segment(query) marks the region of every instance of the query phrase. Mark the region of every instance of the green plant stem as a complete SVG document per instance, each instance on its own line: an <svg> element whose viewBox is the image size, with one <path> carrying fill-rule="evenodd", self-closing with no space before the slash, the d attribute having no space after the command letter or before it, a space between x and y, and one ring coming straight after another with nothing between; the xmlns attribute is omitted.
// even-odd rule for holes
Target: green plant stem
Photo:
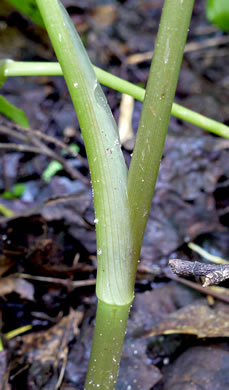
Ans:
<svg viewBox="0 0 229 390"><path fill-rule="evenodd" d="M64 75L59 64L55 62L51 63L47 62L27 62L7 61L4 66L4 77L17 76L53 76ZM210 132L229 139L229 127L221 123L191 110L173 102L171 113L174 116L180 119L191 123ZM146 90L127 81L109 73L95 66L93 67L100 83L113 89L131 96L140 101L144 101L145 91Z"/></svg>
<svg viewBox="0 0 229 390"><path fill-rule="evenodd" d="M116 381L122 350L125 333L130 307L130 305L120 306L110 305L98 300L98 303L96 317L96 322L90 359L88 373L86 378L85 387L87 390L91 390L97 388L101 389L101 390L114 389Z"/></svg>
<svg viewBox="0 0 229 390"><path fill-rule="evenodd" d="M96 289L98 300L97 324L93 344L86 386L87 390L92 388L113 389L117 373L122 347L129 306L133 299L135 276L135 269L132 265L131 260L132 237L131 235L129 207L127 189L127 169L121 149L117 126L112 115L86 52L65 10L58 0L37 0L37 3L62 70L77 113L86 148L94 193L94 199L98 263ZM91 386L90 380L96 380L96 386ZM113 337L117 337L116 342Z"/></svg>
<svg viewBox="0 0 229 390"><path fill-rule="evenodd" d="M165 0L161 19L148 81L136 139L136 142L130 166L128 177L128 191L131 215L131 222L134 246L133 251L136 257L139 258L143 238L153 196L168 127L174 97L188 31L194 2L194 0Z"/></svg>
<svg viewBox="0 0 229 390"><path fill-rule="evenodd" d="M1 353L4 349L3 342L2 343L2 339L0 336L0 351Z"/></svg>
<svg viewBox="0 0 229 390"><path fill-rule="evenodd" d="M56 0L36 0L54 49L61 66L72 100L76 110L86 148L91 176L94 198L98 264L96 291L99 299L109 304L124 305L128 304L133 300L134 271L131 267L131 258L130 254L132 245L131 238L130 221L127 190L127 169L121 148L117 126L111 112L84 47L69 17L60 1Z"/></svg>

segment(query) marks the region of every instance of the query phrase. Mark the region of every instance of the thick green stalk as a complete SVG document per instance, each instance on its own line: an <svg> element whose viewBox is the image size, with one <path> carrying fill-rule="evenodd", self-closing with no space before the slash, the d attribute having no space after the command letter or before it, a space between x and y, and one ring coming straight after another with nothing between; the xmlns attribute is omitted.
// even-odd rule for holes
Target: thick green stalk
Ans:
<svg viewBox="0 0 229 390"><path fill-rule="evenodd" d="M126 327L129 313L130 305L118 306L108 305L98 299L98 303L96 317L96 322L93 340L92 350L90 358L89 367L85 385L86 390L91 390L97 388L101 390L114 389L117 377Z"/></svg>
<svg viewBox="0 0 229 390"><path fill-rule="evenodd" d="M94 198L98 264L96 290L98 298L98 306L95 332L85 389L99 388L103 390L114 388L121 354L129 308L133 298L135 275L135 269L131 266L132 246L128 197L127 188L127 170L121 149L117 128L101 88L98 83L93 68L78 36L67 15L58 0L37 0L38 5L66 80L78 117L85 143L89 164L94 192Z"/></svg>
<svg viewBox="0 0 229 390"><path fill-rule="evenodd" d="M100 300L113 305L127 305L133 300L134 271L131 267L131 258L130 254L132 245L127 189L127 169L121 149L117 126L112 115L87 54L77 33L69 17L61 3L57 0L36 0L54 49L60 64L77 113L84 140L88 158L94 195L95 216L97 245L98 265L96 291Z"/></svg>
<svg viewBox="0 0 229 390"><path fill-rule="evenodd" d="M142 111L133 154L128 175L128 190L130 205L134 244L133 251L136 257L139 258L143 238L157 178L166 136L174 97L188 31L194 2L194 0L165 0L152 62Z"/></svg>
<svg viewBox="0 0 229 390"><path fill-rule="evenodd" d="M4 66L4 81L6 77L15 76L32 76L53 75L51 76L63 75L62 69L58 63L34 62L19 62L6 60L7 62L2 61L2 66ZM173 103L171 113L174 116L180 119L191 123L217 135L227 138L229 138L229 127L223 124L175 103ZM127 81L109 73L95 66L93 67L100 83L104 85L131 96L140 101L144 101L145 91L146 90ZM0 79L1 77L1 71L0 73ZM1 63L0 68L1 70Z"/></svg>

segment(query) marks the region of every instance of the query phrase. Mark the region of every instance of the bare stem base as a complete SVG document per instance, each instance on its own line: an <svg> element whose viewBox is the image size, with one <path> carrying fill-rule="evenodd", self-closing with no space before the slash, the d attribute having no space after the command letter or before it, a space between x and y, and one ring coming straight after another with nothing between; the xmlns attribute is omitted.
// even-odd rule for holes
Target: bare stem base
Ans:
<svg viewBox="0 0 229 390"><path fill-rule="evenodd" d="M96 319L92 348L85 385L85 390L91 390L97 388L100 390L114 390L120 361L127 322L130 308L130 304L123 306L110 305L98 300Z"/></svg>

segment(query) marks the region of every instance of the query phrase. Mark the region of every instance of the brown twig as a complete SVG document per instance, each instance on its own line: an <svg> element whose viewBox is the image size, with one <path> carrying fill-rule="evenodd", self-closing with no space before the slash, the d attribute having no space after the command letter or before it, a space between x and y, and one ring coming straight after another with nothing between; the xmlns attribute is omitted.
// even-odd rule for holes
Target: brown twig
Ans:
<svg viewBox="0 0 229 390"><path fill-rule="evenodd" d="M46 140L44 141L52 143L55 145L68 152L68 154L76 158L78 158L82 165L88 168L88 165L87 160L82 157L82 156L75 152L67 145L63 142L51 136L45 134L38 130L30 129L25 128L18 125L14 125L19 131L26 132L26 133L30 132L34 135L41 139Z"/></svg>
<svg viewBox="0 0 229 390"><path fill-rule="evenodd" d="M42 154L60 162L63 166L66 171L70 174L72 178L80 180L82 182L87 185L89 184L89 180L85 177L79 172L68 164L66 160L50 149L45 145L44 147L40 147L28 145L12 143L0 143L0 150L9 150L21 152L28 152L38 154Z"/></svg>
<svg viewBox="0 0 229 390"><path fill-rule="evenodd" d="M46 134L38 130L30 129L23 127L19 125L6 122L4 119L0 118L0 133L2 133L26 141L30 141L36 137L42 139L47 142L51 143L64 150L70 155L78 159L82 164L84 166L88 169L88 164L87 160L77 153L72 150L68 145L52 136ZM20 134L20 132L24 133L26 134Z"/></svg>
<svg viewBox="0 0 229 390"><path fill-rule="evenodd" d="M188 53L207 49L211 47L220 46L218 45L228 44L229 40L229 38L227 34L226 36L222 36L209 38L199 42L190 42L186 44L184 51L184 53ZM140 53L134 54L127 57L127 64L131 65L135 65L142 62L147 60L151 60L153 55L153 51L148 51L150 52Z"/></svg>
<svg viewBox="0 0 229 390"><path fill-rule="evenodd" d="M13 137L22 140L20 141L28 142L28 136L23 134L21 134L17 131L8 127L9 126L3 126L1 123L0 126L0 132L1 134L5 134L5 135Z"/></svg>
<svg viewBox="0 0 229 390"><path fill-rule="evenodd" d="M0 149L5 150L15 150L21 152L30 152L38 154L42 154L47 156L60 162L63 166L65 170L69 173L72 178L77 179L84 183L84 184L89 185L89 180L78 171L69 164L66 159L54 151L41 141L42 139L47 142L52 143L58 147L64 150L69 154L74 157L79 159L84 167L88 167L88 163L83 157L76 153L67 145L61 141L51 136L45 134L38 130L33 130L25 128L15 124L9 124L1 119L0 122L0 133L10 136L26 143L22 145L14 143L0 143Z"/></svg>
<svg viewBox="0 0 229 390"><path fill-rule="evenodd" d="M171 270L167 267L160 270L159 266L157 270L152 270L152 268L142 264L141 263L138 267L138 271L148 273L154 276L154 277L159 275L160 273L165 275L168 278L182 284L187 286L205 295L214 297L215 298L224 302L229 303L229 297L222 293L217 292L213 290L211 289L213 288L205 288L200 285L196 283L177 276L172 274Z"/></svg>
<svg viewBox="0 0 229 390"><path fill-rule="evenodd" d="M224 294L216 292L210 288L206 287L206 288L194 282L190 281L178 276L172 274L170 270L169 272L165 272L166 276L170 279L189 287L205 295L214 297L215 298L224 302L229 303L229 297Z"/></svg>
<svg viewBox="0 0 229 390"><path fill-rule="evenodd" d="M229 265L224 265L204 264L200 262L193 262L177 259L172 259L168 262L171 269L175 274L185 276L202 276L206 279L202 287L206 287L211 285L218 284L223 281L229 278Z"/></svg>
<svg viewBox="0 0 229 390"><path fill-rule="evenodd" d="M18 273L14 275L25 279L35 280L40 282L57 284L62 285L68 287L77 288L81 287L92 286L96 284L96 279L81 280L73 281L68 279L64 279L52 277L42 276L36 276L28 274L22 273Z"/></svg>

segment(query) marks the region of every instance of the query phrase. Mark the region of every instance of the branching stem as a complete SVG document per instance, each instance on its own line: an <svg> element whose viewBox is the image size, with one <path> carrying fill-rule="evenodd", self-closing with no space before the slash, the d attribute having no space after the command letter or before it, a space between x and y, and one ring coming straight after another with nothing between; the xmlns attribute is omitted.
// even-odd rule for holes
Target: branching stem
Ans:
<svg viewBox="0 0 229 390"><path fill-rule="evenodd" d="M2 62L2 66L0 63L0 68L4 66L4 77L21 76L53 76L64 75L58 62L51 63L47 62L23 62L7 60ZM218 135L229 139L229 127L221 123L198 113L174 102L172 105L171 115ZM131 96L138 100L143 102L146 90L99 68L94 65L94 69L100 83L113 89Z"/></svg>

